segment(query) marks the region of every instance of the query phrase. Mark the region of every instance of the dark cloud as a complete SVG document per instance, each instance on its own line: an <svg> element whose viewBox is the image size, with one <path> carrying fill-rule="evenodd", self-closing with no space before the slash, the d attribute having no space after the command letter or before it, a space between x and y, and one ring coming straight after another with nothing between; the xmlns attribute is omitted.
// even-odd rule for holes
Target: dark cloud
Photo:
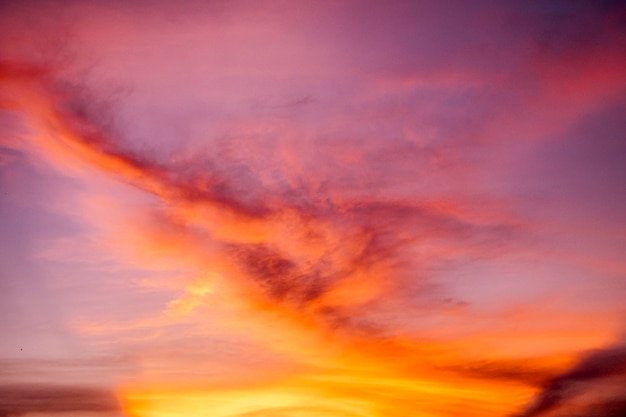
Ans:
<svg viewBox="0 0 626 417"><path fill-rule="evenodd" d="M375 275L381 270L388 271L388 276L377 277L387 297L391 296L395 289L406 288L405 279L415 281L419 272L421 263L428 261L409 256L408 251L411 246L419 243L423 236L450 238L486 248L500 245L516 233L515 225L498 223L481 225L424 206L390 202L386 203L362 201L336 209L330 208L323 211L299 209L301 216L313 222L323 219L334 224L341 224L351 229L350 238L360 240L362 244L355 246L353 251L346 253L339 262L333 258L334 254L329 250L312 263L299 261L297 252L290 252L288 248L278 248L270 244L228 244L224 254L242 268L252 287L260 293L263 298L297 310L301 313L309 313L326 326L341 331L365 331L371 338L374 326L358 319L358 307L328 304L322 297L357 272ZM312 245L321 236L308 236Z"/></svg>
<svg viewBox="0 0 626 417"><path fill-rule="evenodd" d="M574 400L580 393L594 388L594 384L602 381L607 378L617 378L626 382L626 346L618 346L596 351L589 354L571 369L549 381L530 407L518 417L538 417L547 415ZM604 408L607 413L601 414L613 417L624 414L612 414L614 410L623 410L623 406L626 399L626 384L624 384L625 389L619 397L610 399L592 407L599 410ZM585 414L595 416L598 414Z"/></svg>
<svg viewBox="0 0 626 417"><path fill-rule="evenodd" d="M597 417L622 417L626 415L626 398L619 398L621 399L616 399L598 403L592 405L582 412L571 417L586 417L590 416Z"/></svg>
<svg viewBox="0 0 626 417"><path fill-rule="evenodd" d="M56 413L61 414L73 412L121 412L120 405L115 395L110 391L104 389L73 386L31 385L5 385L0 387L0 417L16 417L33 413Z"/></svg>

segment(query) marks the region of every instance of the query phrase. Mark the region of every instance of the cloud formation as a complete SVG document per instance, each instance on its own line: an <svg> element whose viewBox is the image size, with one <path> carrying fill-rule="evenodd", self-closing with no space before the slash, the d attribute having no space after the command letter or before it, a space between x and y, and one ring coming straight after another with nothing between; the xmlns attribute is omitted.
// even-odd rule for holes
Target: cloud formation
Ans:
<svg viewBox="0 0 626 417"><path fill-rule="evenodd" d="M622 350L612 347L581 358L582 352L607 345L621 329L623 262L621 256L624 200L610 197L624 184L618 165L621 111L626 87L622 7L565 2L529 6L515 1L497 5L394 2L390 5L305 2L297 7L268 2L192 3L179 8L158 2L145 14L138 1L104 6L67 2L60 15L72 28L67 54L48 46L22 22L25 6L7 7L7 31L16 41L0 48L0 110L19 118L24 130L2 141L0 158L20 155L19 168L66 190L65 194L30 195L43 209L25 217L56 210L72 220L57 220L67 232L50 237L38 260L59 303L68 305L64 323L77 341L73 351L119 350L133 357L137 372L115 384L126 414L141 417L209 414L218 417L278 415L369 417L404 417L417 409L426 416L504 416L536 399L523 416L575 415L591 407L610 416L622 408ZM52 3L28 2L39 6L42 31L60 36L56 24L44 18ZM110 85L118 81L131 85L132 93L115 96ZM91 72L79 73L93 50L101 56ZM100 405L97 393L85 391L86 407ZM26 176L14 181L14 189L29 190L30 177ZM610 395L599 396L600 387L617 383ZM602 182L602 192L589 192Z"/></svg>
<svg viewBox="0 0 626 417"><path fill-rule="evenodd" d="M576 415L596 415L610 417L622 415L626 408L626 398L624 388L626 388L626 348L622 345L616 346L592 352L583 357L575 366L563 373L549 380L531 406L519 417L530 417L558 415L563 409L567 410L567 406L576 405L577 401L582 402L584 411L575 411ZM584 400L585 394L591 394L591 400Z"/></svg>
<svg viewBox="0 0 626 417"><path fill-rule="evenodd" d="M90 164L158 197L168 210L160 218L160 232L180 234L192 240L199 236L212 242L205 247L207 259L221 259L218 273L225 275L253 301L266 305L276 304L311 318L328 327L337 328L354 326L348 308L369 302L402 286L403 274L418 267L419 259L409 259L407 251L420 243L420 235L486 246L504 243L520 226L504 216L492 220L467 210L455 201L399 201L394 199L344 198L334 201L329 197L320 201L320 194L310 194L293 186L278 191L270 189L257 195L237 190L248 181L249 168L236 162L220 161L221 167L212 168L210 161L187 161L182 165L166 165L124 148L100 120L97 112L78 87L49 81L32 71L6 64L4 71L9 82L21 83L26 79L25 104L48 133L35 139L41 146L54 148L64 163L74 163L68 157ZM416 275L406 276L406 282L416 280Z"/></svg>

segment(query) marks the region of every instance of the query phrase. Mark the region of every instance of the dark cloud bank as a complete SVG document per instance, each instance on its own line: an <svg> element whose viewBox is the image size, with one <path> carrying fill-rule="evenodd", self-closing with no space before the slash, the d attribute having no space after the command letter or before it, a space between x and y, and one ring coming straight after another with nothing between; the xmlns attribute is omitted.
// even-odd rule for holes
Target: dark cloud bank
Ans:
<svg viewBox="0 0 626 417"><path fill-rule="evenodd" d="M75 412L121 413L121 407L114 393L104 389L73 386L41 385L1 385L0 390L0 417L15 417L22 416L32 413L52 413L62 415Z"/></svg>
<svg viewBox="0 0 626 417"><path fill-rule="evenodd" d="M574 414L567 414L568 417L621 417L626 416L626 344L595 351L585 356L571 369L547 382L542 390L528 409L515 417L532 417L565 416L560 410L577 401L585 393L602 391L603 387L609 386L617 388L611 393L604 393L603 399L586 405Z"/></svg>

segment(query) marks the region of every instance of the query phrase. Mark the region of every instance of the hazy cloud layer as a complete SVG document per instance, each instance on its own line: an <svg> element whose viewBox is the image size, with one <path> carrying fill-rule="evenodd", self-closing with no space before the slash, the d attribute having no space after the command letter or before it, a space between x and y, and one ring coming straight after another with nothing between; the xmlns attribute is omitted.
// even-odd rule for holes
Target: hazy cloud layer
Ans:
<svg viewBox="0 0 626 417"><path fill-rule="evenodd" d="M14 417L26 415L33 413L58 414L64 414L76 412L89 412L108 413L121 412L120 406L114 393L106 390L83 387L61 386L32 386L26 385L22 386L4 385L0 387L0 415L4 417Z"/></svg>

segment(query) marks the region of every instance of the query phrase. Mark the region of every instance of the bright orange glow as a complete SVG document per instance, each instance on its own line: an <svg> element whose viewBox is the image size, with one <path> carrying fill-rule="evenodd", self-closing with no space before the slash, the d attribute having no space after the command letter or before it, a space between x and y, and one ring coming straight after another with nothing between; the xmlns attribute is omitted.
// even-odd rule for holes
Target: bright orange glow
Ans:
<svg viewBox="0 0 626 417"><path fill-rule="evenodd" d="M162 388L153 390L124 391L123 398L126 412L132 417L164 417L174 413L183 413L190 416L212 416L221 417L244 416L291 416L314 417L318 416L399 417L409 414L423 416L456 415L481 416L498 416L527 402L534 390L519 385L507 383L485 384L475 380L455 381L446 380L442 377L425 379L393 377L383 374L368 374L364 372L344 373L339 372L331 374L304 376L289 380L275 382L269 386L223 389L205 389L191 388L187 390Z"/></svg>

